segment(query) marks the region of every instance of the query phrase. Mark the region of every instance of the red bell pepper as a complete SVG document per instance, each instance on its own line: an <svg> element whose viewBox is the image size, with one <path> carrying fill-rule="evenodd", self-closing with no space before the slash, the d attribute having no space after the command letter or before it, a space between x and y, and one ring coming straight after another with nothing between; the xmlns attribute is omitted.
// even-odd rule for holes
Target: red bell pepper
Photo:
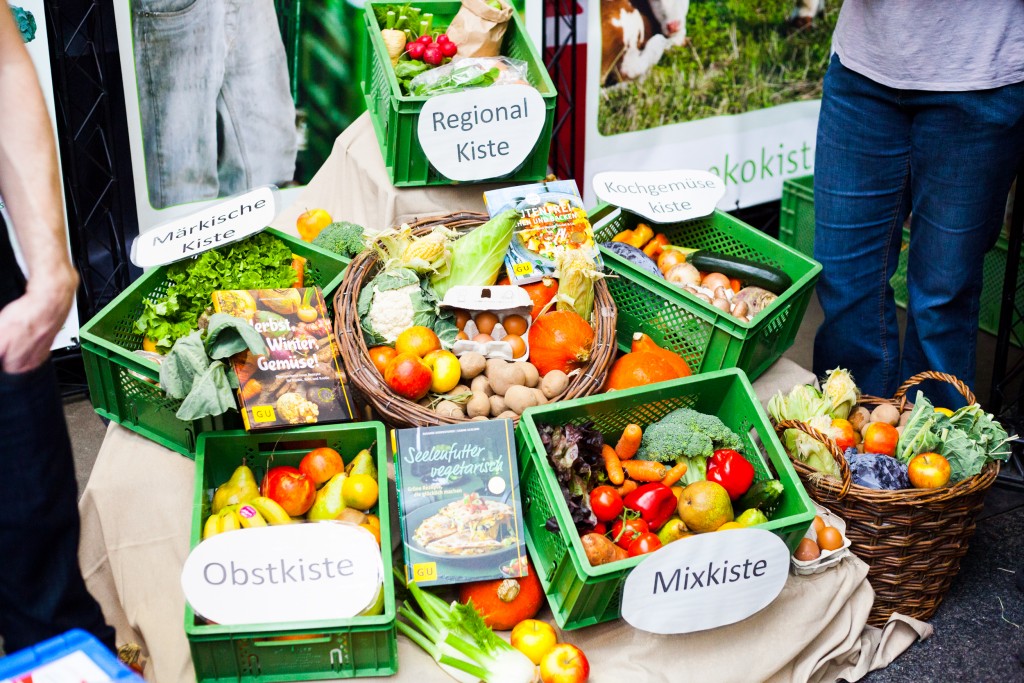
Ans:
<svg viewBox="0 0 1024 683"><path fill-rule="evenodd" d="M737 451L729 449L715 450L707 465L707 480L718 483L726 489L732 501L738 500L752 486L755 476L755 471L752 465Z"/></svg>
<svg viewBox="0 0 1024 683"><path fill-rule="evenodd" d="M677 509L677 500L670 488L659 482L652 482L643 485L624 497L623 501L626 508L639 512L641 518L647 523L651 530L656 531L664 525Z"/></svg>

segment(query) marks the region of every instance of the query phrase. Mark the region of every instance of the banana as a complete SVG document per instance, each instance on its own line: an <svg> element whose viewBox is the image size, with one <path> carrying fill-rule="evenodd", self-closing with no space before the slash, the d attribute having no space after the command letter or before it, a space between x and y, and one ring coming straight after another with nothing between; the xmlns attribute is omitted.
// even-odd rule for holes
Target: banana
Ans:
<svg viewBox="0 0 1024 683"><path fill-rule="evenodd" d="M220 519L220 514L211 514L207 519L204 525L202 539L205 540L221 532Z"/></svg>
<svg viewBox="0 0 1024 683"><path fill-rule="evenodd" d="M241 524L239 516L236 510L230 507L222 510L219 514L221 518L221 533L229 531L237 530L241 528Z"/></svg>
<svg viewBox="0 0 1024 683"><path fill-rule="evenodd" d="M267 523L262 514L250 504L245 504L240 506L237 512L242 528L247 528L266 527Z"/></svg>
<svg viewBox="0 0 1024 683"><path fill-rule="evenodd" d="M264 496L260 496L251 500L248 504L255 508L269 525L290 524L292 520L285 510L278 503L272 499Z"/></svg>

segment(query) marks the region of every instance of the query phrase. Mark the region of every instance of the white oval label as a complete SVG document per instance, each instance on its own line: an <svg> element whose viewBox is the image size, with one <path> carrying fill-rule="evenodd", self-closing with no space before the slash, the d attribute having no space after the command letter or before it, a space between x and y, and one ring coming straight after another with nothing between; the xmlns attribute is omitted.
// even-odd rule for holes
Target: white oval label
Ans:
<svg viewBox="0 0 1024 683"><path fill-rule="evenodd" d="M244 529L219 534L204 541L193 549L183 567L181 581L186 599L196 613L215 623L227 625L344 619L358 615L374 602L382 585L384 567L380 549L371 533L353 524L318 522Z"/></svg>
<svg viewBox="0 0 1024 683"><path fill-rule="evenodd" d="M418 135L420 143L430 163L443 175L451 180L470 181L492 179L512 173L523 163L535 146L545 123L546 112L544 100L536 89L527 85L506 85L465 91L431 97L424 104L418 120Z"/></svg>
<svg viewBox="0 0 1024 683"><path fill-rule="evenodd" d="M722 180L710 172L697 170L672 170L645 172L604 172L596 174L593 180L593 188L598 198L615 206L621 207L657 223L672 223L706 216L712 213L725 193L725 188Z"/></svg>
<svg viewBox="0 0 1024 683"><path fill-rule="evenodd" d="M788 575L789 549L778 536L762 529L734 529L689 537L671 543L652 554L634 568L627 578L623 592L621 612L623 619L638 629L659 634L679 634L705 630L737 622L754 614L770 604L782 590Z"/></svg>

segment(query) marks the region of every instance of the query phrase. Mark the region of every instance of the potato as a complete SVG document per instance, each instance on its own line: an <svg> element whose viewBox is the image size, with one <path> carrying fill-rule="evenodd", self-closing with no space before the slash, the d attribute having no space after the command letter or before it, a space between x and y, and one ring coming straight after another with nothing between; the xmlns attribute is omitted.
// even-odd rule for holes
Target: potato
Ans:
<svg viewBox="0 0 1024 683"><path fill-rule="evenodd" d="M531 389L537 398L537 406L544 405L548 402L547 398L542 391L538 388Z"/></svg>
<svg viewBox="0 0 1024 683"><path fill-rule="evenodd" d="M900 415L900 419L897 427L904 427L908 422L912 413L912 409L904 412Z"/></svg>
<svg viewBox="0 0 1024 683"><path fill-rule="evenodd" d="M510 410L506 410L506 411L495 417L498 419L515 419L520 416L514 412Z"/></svg>
<svg viewBox="0 0 1024 683"><path fill-rule="evenodd" d="M488 379L495 394L504 395L512 386L520 386L525 388L525 375L518 363L510 363L500 368L495 368L493 373L488 373Z"/></svg>
<svg viewBox="0 0 1024 683"><path fill-rule="evenodd" d="M353 508L344 508L339 514L337 518L339 521L348 522L358 525L365 523L367 520L367 515L364 513Z"/></svg>
<svg viewBox="0 0 1024 683"><path fill-rule="evenodd" d="M442 400L434 409L438 414L445 417L460 418L465 418L465 412L461 406L451 401L446 400Z"/></svg>
<svg viewBox="0 0 1024 683"><path fill-rule="evenodd" d="M533 389L520 385L514 385L509 387L505 395L504 400L508 408L516 413L521 415L528 407L532 407L537 405L537 399Z"/></svg>
<svg viewBox="0 0 1024 683"><path fill-rule="evenodd" d="M491 387L488 379L484 376L476 376L471 383L471 391L473 394L480 393L484 393L487 397L494 393Z"/></svg>
<svg viewBox="0 0 1024 683"><path fill-rule="evenodd" d="M532 388L537 387L540 380L539 373L535 366L527 361L519 364L524 373L526 379L525 386Z"/></svg>
<svg viewBox="0 0 1024 683"><path fill-rule="evenodd" d="M485 374L490 378L496 372L503 368L508 364L504 359L487 359L485 365Z"/></svg>
<svg viewBox="0 0 1024 683"><path fill-rule="evenodd" d="M849 414L848 419L855 431L860 431L866 423L871 421L870 416L870 412L865 406L858 406Z"/></svg>
<svg viewBox="0 0 1024 683"><path fill-rule="evenodd" d="M490 414L490 406L489 397L484 392L474 392L473 396L466 405L466 411L468 416L473 417L481 416L486 417Z"/></svg>
<svg viewBox="0 0 1024 683"><path fill-rule="evenodd" d="M545 375L540 383L540 388L547 399L552 399L563 393L567 388L569 381L568 376L562 370L552 370Z"/></svg>
<svg viewBox="0 0 1024 683"><path fill-rule="evenodd" d="M459 359L462 379L467 380L471 380L484 372L486 365L486 358L481 354L472 352L462 355Z"/></svg>
<svg viewBox="0 0 1024 683"><path fill-rule="evenodd" d="M587 533L581 539L588 562L593 566L599 566L628 558L628 553L603 535L596 533Z"/></svg>
<svg viewBox="0 0 1024 683"><path fill-rule="evenodd" d="M874 408L870 416L871 421L876 422L884 422L892 426L898 425L900 421L900 413L897 408L887 403L883 403Z"/></svg>
<svg viewBox="0 0 1024 683"><path fill-rule="evenodd" d="M490 419L488 416L478 416L470 419L470 421L486 421Z"/></svg>
<svg viewBox="0 0 1024 683"><path fill-rule="evenodd" d="M490 404L490 415L499 415L507 410L505 399L501 396L495 395L489 396Z"/></svg>

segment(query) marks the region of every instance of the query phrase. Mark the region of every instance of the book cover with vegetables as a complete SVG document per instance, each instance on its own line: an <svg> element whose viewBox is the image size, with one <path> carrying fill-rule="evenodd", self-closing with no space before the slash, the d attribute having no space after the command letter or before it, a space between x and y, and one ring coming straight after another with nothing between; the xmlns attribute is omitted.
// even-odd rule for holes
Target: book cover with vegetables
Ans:
<svg viewBox="0 0 1024 683"><path fill-rule="evenodd" d="M512 420L496 420L396 430L392 433L400 518L403 537L407 578L424 586L523 576L527 564Z"/></svg>
<svg viewBox="0 0 1024 683"><path fill-rule="evenodd" d="M256 356L248 351L232 357L232 366L238 381L240 410L247 431L309 424L335 423L353 420L352 402L341 374L338 347L334 339L331 322L319 287L302 288L218 291L213 293L214 310L244 319L263 337L269 352L266 356Z"/></svg>
<svg viewBox="0 0 1024 683"><path fill-rule="evenodd" d="M520 285L535 282L555 274L559 257L568 252L582 251L592 258L597 268L601 268L602 262L581 196L574 180L564 180L495 189L484 193L485 206L492 217L507 209L515 209L519 215L513 238L505 258L505 265L512 284Z"/></svg>

